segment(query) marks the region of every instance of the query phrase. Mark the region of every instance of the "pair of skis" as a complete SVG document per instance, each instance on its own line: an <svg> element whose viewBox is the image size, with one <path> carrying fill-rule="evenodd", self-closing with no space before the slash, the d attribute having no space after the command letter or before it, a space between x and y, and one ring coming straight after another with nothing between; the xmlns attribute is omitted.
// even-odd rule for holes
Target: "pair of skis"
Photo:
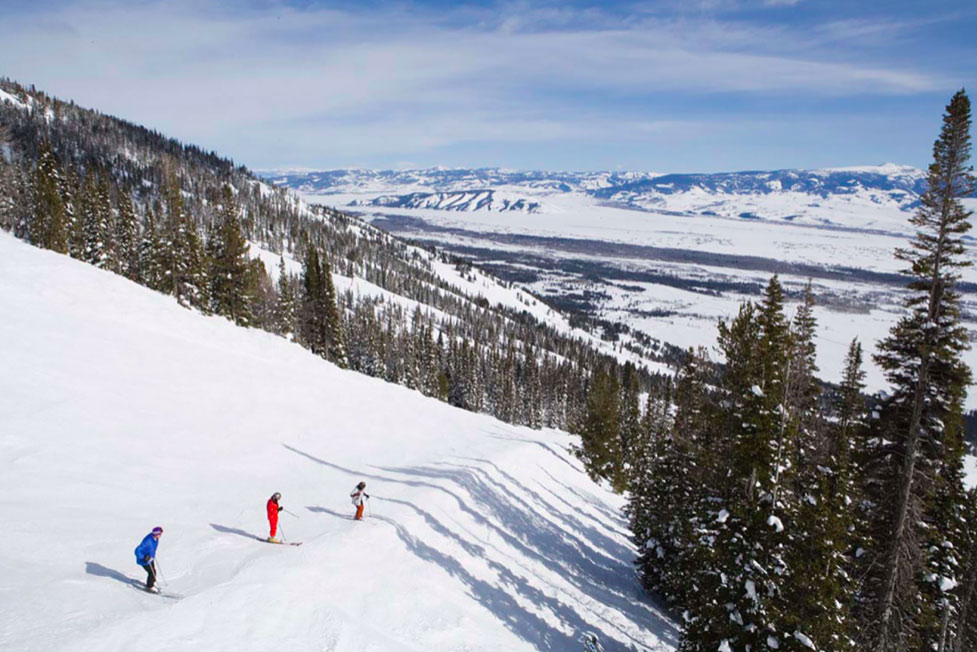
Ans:
<svg viewBox="0 0 977 652"><path fill-rule="evenodd" d="M183 596L179 594L173 593L167 590L162 590L157 586L155 591L148 590L142 582L135 580L133 580L130 586L137 591L151 595L156 595L162 598L173 600L179 600L183 598Z"/></svg>
<svg viewBox="0 0 977 652"><path fill-rule="evenodd" d="M259 539L267 543L279 545L296 546L301 546L303 542L295 542L277 541L273 541L266 539Z"/></svg>

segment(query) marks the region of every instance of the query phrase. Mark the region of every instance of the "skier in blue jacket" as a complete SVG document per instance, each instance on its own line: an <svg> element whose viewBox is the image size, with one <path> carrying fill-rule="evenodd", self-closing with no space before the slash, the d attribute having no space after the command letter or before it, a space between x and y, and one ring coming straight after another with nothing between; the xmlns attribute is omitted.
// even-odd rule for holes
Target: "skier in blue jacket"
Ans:
<svg viewBox="0 0 977 652"><path fill-rule="evenodd" d="M135 555L137 563L147 571L146 590L150 592L158 593L160 591L155 587L156 577L156 571L155 560L159 539L163 531L162 527L156 526L150 533L145 536L135 550Z"/></svg>

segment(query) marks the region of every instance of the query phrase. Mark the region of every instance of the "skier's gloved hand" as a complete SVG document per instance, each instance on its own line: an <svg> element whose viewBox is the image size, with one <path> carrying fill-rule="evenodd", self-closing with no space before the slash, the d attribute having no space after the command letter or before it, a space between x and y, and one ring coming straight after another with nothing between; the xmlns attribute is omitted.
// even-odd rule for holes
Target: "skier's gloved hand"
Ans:
<svg viewBox="0 0 977 652"><path fill-rule="evenodd" d="M144 558L144 560L147 564L152 562L153 560L149 555L145 555Z"/></svg>
<svg viewBox="0 0 977 652"><path fill-rule="evenodd" d="M282 506L278 506L278 510L279 512L283 511L284 508Z"/></svg>

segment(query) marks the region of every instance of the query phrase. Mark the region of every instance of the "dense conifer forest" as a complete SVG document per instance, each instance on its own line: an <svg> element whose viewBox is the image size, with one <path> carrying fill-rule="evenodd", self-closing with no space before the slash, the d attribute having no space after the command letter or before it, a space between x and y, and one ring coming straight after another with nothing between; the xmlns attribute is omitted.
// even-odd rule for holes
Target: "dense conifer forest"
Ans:
<svg viewBox="0 0 977 652"><path fill-rule="evenodd" d="M640 555L637 563L645 586L671 607L685 630L680 649L687 652L794 651L963 651L977 649L977 494L963 487L964 398L972 377L960 355L969 345L960 318L957 270L968 264L962 238L969 229L971 215L958 200L974 191L970 152L971 109L963 90L948 104L921 206L912 219L917 236L899 252L911 292L903 316L874 352L865 351L857 338L850 342L842 384L828 393L817 380L814 338L817 316L810 293L793 315L785 313L783 288L773 277L759 303L745 303L734 318L719 324L720 364L710 363L704 350L691 354L675 380L674 407L657 410L662 418L646 424L629 479L629 516ZM864 356L871 354L885 373L891 389L872 397L864 396Z"/></svg>

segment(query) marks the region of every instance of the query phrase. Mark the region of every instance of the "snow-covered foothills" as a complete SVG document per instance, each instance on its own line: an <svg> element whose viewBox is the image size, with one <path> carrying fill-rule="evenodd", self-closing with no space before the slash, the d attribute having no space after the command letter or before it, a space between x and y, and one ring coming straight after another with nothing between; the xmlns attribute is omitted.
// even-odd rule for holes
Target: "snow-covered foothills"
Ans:
<svg viewBox="0 0 977 652"><path fill-rule="evenodd" d="M581 631L597 631L609 650L673 650L678 632L639 590L619 498L590 482L567 452L568 434L509 426L356 373L342 371L281 338L182 309L174 300L92 267L0 234L0 360L0 518L5 526L0 548L0 650L246 650L427 651L572 650ZM132 556L139 539L158 523L165 528L157 558L175 600L141 593L130 584L144 575ZM256 539L265 534L264 501L276 490L295 517L283 514L284 535L302 547L271 546ZM360 524L350 520L349 490L360 479L367 481L373 516Z"/></svg>
<svg viewBox="0 0 977 652"><path fill-rule="evenodd" d="M907 244L913 230L909 220L923 186L924 172L910 167L887 164L867 167L696 175L664 175L648 173L559 173L480 170L335 171L269 175L269 179L297 190L307 201L355 211L381 228L468 256L498 275L515 280L555 304L568 299L609 322L621 322L654 338L682 347L714 345L718 319L731 317L743 301L754 299L772 274L778 273L788 293L790 311L799 301L804 284L811 278L818 303L818 363L825 380L839 381L847 345L856 335L870 351L902 314L903 282L897 275L903 267L892 253ZM962 272L964 323L977 340L977 267ZM884 378L869 356L866 361L869 389L884 389ZM977 368L977 349L964 355L971 368ZM977 409L977 392L969 393L967 409ZM977 199L967 199L967 206L977 208ZM973 255L974 237L966 239ZM511 210L516 204L533 210Z"/></svg>

